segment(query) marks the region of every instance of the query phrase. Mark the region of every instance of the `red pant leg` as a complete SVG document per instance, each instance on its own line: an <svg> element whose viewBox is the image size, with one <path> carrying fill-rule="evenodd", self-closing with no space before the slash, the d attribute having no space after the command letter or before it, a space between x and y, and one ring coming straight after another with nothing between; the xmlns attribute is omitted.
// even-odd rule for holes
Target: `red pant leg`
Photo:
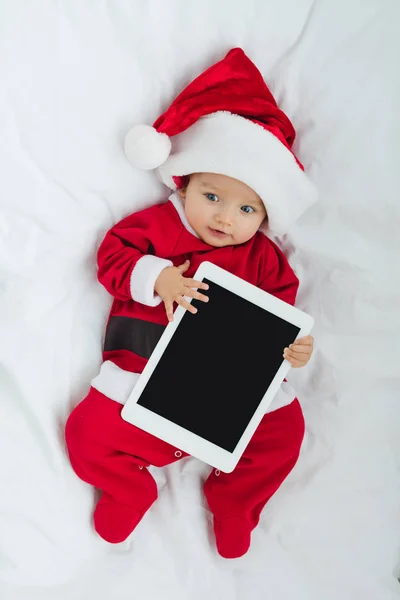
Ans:
<svg viewBox="0 0 400 600"><path fill-rule="evenodd" d="M141 514L140 519L157 497L156 482L145 467L149 465L164 466L177 460L184 455L176 448L132 425L123 420L121 416L122 405L109 399L92 387L89 394L72 412L66 424L66 441L71 463L75 471L80 478L103 491L102 501L127 506Z"/></svg>
<svg viewBox="0 0 400 600"><path fill-rule="evenodd" d="M213 470L206 482L204 490L211 511L217 522L227 518L239 519L248 523L250 532L257 524L262 510L266 503L277 490L296 464L304 434L304 419L300 405L296 399L289 405L265 415L234 471L228 474Z"/></svg>

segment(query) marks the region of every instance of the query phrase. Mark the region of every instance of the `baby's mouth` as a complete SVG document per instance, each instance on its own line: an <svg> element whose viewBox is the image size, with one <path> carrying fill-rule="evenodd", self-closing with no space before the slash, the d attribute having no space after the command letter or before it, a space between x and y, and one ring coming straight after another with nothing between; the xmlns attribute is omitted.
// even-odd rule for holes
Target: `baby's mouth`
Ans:
<svg viewBox="0 0 400 600"><path fill-rule="evenodd" d="M217 236L215 237L223 238L228 236L228 234L223 231L209 227L209 229L212 235Z"/></svg>

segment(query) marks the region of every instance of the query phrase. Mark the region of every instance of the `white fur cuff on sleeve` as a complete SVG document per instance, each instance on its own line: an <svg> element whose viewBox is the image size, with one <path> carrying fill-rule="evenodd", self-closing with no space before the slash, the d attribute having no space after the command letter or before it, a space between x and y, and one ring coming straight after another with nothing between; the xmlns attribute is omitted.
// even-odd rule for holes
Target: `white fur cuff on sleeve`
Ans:
<svg viewBox="0 0 400 600"><path fill-rule="evenodd" d="M172 261L151 255L145 255L138 260L131 274L130 286L130 290L133 300L151 307L157 306L161 302L161 298L154 293L154 285L161 271L165 268L173 265Z"/></svg>

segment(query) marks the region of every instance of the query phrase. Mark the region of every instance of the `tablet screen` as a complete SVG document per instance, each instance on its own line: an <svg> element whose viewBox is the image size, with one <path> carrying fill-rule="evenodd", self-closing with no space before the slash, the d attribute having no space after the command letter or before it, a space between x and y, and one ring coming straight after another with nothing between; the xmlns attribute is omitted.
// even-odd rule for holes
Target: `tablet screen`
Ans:
<svg viewBox="0 0 400 600"><path fill-rule="evenodd" d="M301 329L211 281L204 279L209 285L209 302L192 301L198 309L196 316L186 312L165 350L138 400L138 404L232 453L283 361L283 349L295 340Z"/></svg>

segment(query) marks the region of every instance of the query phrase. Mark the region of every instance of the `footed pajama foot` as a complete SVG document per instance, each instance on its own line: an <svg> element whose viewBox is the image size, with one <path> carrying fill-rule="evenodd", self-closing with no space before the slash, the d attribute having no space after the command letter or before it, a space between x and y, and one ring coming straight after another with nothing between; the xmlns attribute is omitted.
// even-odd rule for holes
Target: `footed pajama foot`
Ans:
<svg viewBox="0 0 400 600"><path fill-rule="evenodd" d="M106 541L114 544L123 542L133 531L141 520L143 514L136 509L128 505L115 502L110 498L103 494L95 509L93 517L95 530Z"/></svg>
<svg viewBox="0 0 400 600"><path fill-rule="evenodd" d="M251 527L245 520L233 517L229 517L219 520L214 519L214 530L217 548L220 555L225 558L231 559L243 556L248 550L250 546L251 534Z"/></svg>

